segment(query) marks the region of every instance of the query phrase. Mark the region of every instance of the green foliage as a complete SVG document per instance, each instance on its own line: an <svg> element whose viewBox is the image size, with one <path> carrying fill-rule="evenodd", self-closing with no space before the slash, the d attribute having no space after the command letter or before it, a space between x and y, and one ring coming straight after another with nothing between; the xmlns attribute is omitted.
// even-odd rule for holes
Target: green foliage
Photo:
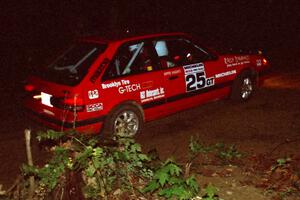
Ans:
<svg viewBox="0 0 300 200"><path fill-rule="evenodd" d="M191 137L189 146L190 152L194 154L201 153L207 153L211 152L215 149L214 146L206 146L200 143L199 139L194 139L194 137Z"/></svg>
<svg viewBox="0 0 300 200"><path fill-rule="evenodd" d="M287 157L285 158L279 158L276 160L276 164L271 167L272 172L273 171L278 168L282 168L286 167L289 162L291 162L291 158Z"/></svg>
<svg viewBox="0 0 300 200"><path fill-rule="evenodd" d="M200 155L204 155L205 158L207 158L207 155L210 153L214 155L220 159L225 162L230 162L234 159L238 159L242 157L244 154L240 152L236 149L235 145L226 146L226 145L222 143L218 143L213 145L206 145L202 144L199 138L197 138L191 137L190 144L189 142L189 147L190 153L189 151L191 161L193 160Z"/></svg>
<svg viewBox="0 0 300 200"><path fill-rule="evenodd" d="M277 165L282 166L286 164L287 163L287 159L285 158L281 158L277 159L276 163L277 161Z"/></svg>
<svg viewBox="0 0 300 200"><path fill-rule="evenodd" d="M134 142L134 140L129 138L118 138L115 146L99 146L94 138L85 138L72 132L70 133L64 133L52 131L49 131L38 134L38 141L49 140L60 140L60 144L51 148L53 155L49 162L42 167L23 165L23 171L26 176L30 176L34 175L38 181L38 188L47 188L46 195L59 187L63 188L66 184L68 171L81 172L82 174L84 185L82 190L86 198L93 199L105 198L119 188L124 192L134 193L139 183L143 183L153 176L152 170L146 167L145 163L150 161L147 155L143 154L140 145ZM133 182L137 180L139 182Z"/></svg>
<svg viewBox="0 0 300 200"><path fill-rule="evenodd" d="M23 165L23 172L28 175L34 175L38 177L40 181L40 184L47 187L48 191L50 191L54 189L57 184L60 180L59 178L62 176L65 171L66 168L69 168L69 162L71 158L69 157L68 156L68 150L64 148L56 146L54 149L54 155L52 159L45 166L41 168L25 165Z"/></svg>
<svg viewBox="0 0 300 200"><path fill-rule="evenodd" d="M214 186L211 184L210 184L203 190L205 191L205 195L201 198L204 200L217 200L219 199L217 195L217 193L218 189Z"/></svg>
<svg viewBox="0 0 300 200"><path fill-rule="evenodd" d="M222 159L228 161L230 161L235 158L240 158L244 155L236 149L235 145L231 145L228 147L221 143L219 143L215 145L217 150L217 156Z"/></svg>
<svg viewBox="0 0 300 200"><path fill-rule="evenodd" d="M190 169L185 168L185 172L173 159L168 159L164 161L155 160L155 166L148 155L144 154L140 145L130 138L116 138L116 140L107 142L108 145L100 145L99 138L95 137L89 137L71 132L66 133L51 131L38 133L38 141L49 141L53 146L49 148L52 158L42 167L23 165L23 172L26 177L35 176L36 184L36 199L52 199L63 195L68 192L67 189L79 187L79 192L87 199L123 199L125 194L130 199L137 199L143 195L143 198L186 199L191 199L197 196L200 188L194 175L189 175ZM213 152L224 151L226 159L231 154L233 158L236 154L234 147L227 148L214 145L210 146L205 146L198 141L192 138L189 146L191 160L195 158L200 154L207 154ZM217 200L216 195L217 189L210 185L205 188L205 195L202 199L211 200ZM71 182L73 175L75 178L75 182ZM76 179L75 174L80 175ZM192 165L185 165L190 167Z"/></svg>
<svg viewBox="0 0 300 200"><path fill-rule="evenodd" d="M143 190L144 193L149 192L153 193L157 191L159 196L164 197L168 199L172 198L181 199L190 199L198 194L199 190L198 184L194 176L191 176L185 179L182 175L182 169L171 159L166 160L154 173L153 179L149 182Z"/></svg>
<svg viewBox="0 0 300 200"><path fill-rule="evenodd" d="M55 141L61 139L66 136L66 133L64 132L59 132L52 130L47 130L46 132L40 131L38 133L37 140L40 141L52 140ZM73 133L75 132L71 132L69 133Z"/></svg>
<svg viewBox="0 0 300 200"><path fill-rule="evenodd" d="M295 190L291 188L287 188L285 191L279 192L279 199L282 200L286 199L286 198L296 192Z"/></svg>

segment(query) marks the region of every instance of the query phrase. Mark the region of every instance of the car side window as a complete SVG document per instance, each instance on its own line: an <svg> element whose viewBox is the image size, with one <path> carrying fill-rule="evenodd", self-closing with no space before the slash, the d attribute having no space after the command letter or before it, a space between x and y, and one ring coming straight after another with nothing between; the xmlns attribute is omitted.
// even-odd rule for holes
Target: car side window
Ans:
<svg viewBox="0 0 300 200"><path fill-rule="evenodd" d="M155 64L153 61L153 50L144 42L141 42L137 43L121 46L115 57L112 61L106 72L105 76L106 78L110 78L128 75L133 74L137 74L145 72L149 72L154 70Z"/></svg>
<svg viewBox="0 0 300 200"><path fill-rule="evenodd" d="M168 68L185 65L196 63L203 62L209 59L210 57L209 53L208 53L199 47L188 40L179 38L181 39L172 39L160 40L154 41L154 45L155 49L160 61L162 68Z"/></svg>

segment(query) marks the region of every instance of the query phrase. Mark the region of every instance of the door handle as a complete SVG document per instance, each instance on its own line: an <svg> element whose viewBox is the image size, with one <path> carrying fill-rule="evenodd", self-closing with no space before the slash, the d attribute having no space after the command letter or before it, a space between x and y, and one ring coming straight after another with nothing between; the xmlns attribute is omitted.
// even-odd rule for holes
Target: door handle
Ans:
<svg viewBox="0 0 300 200"><path fill-rule="evenodd" d="M173 76L171 76L167 79L170 80L174 80L180 77L176 75Z"/></svg>

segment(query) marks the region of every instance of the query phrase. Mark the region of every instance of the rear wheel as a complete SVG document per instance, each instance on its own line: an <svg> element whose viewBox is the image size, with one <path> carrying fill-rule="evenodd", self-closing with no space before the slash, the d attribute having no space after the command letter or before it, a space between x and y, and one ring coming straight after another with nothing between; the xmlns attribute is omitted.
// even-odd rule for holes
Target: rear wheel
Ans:
<svg viewBox="0 0 300 200"><path fill-rule="evenodd" d="M231 98L231 99L235 101L242 102L249 100L253 94L255 89L255 81L256 83L255 75L252 74L251 71L246 71L239 75L235 80L232 87Z"/></svg>
<svg viewBox="0 0 300 200"><path fill-rule="evenodd" d="M122 137L132 137L141 132L144 123L143 118L143 116L140 110L140 109L133 105L125 104L127 105L121 105L111 112L107 118L104 125L104 129L103 131L105 136L108 137L113 137L117 136Z"/></svg>

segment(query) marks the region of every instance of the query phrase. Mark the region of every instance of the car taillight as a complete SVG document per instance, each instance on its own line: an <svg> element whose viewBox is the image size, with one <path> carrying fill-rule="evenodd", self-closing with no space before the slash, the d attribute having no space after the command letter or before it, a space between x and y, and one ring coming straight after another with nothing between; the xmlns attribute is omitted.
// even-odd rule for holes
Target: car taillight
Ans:
<svg viewBox="0 0 300 200"><path fill-rule="evenodd" d="M25 91L30 92L32 92L34 90L34 86L30 84L28 84L24 86Z"/></svg>
<svg viewBox="0 0 300 200"><path fill-rule="evenodd" d="M263 65L267 65L268 63L267 59L263 58L262 63Z"/></svg>
<svg viewBox="0 0 300 200"><path fill-rule="evenodd" d="M53 106L61 109L73 111L83 111L85 106L82 98L78 96L75 96L71 97L59 98L53 97L51 98L51 102Z"/></svg>

